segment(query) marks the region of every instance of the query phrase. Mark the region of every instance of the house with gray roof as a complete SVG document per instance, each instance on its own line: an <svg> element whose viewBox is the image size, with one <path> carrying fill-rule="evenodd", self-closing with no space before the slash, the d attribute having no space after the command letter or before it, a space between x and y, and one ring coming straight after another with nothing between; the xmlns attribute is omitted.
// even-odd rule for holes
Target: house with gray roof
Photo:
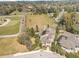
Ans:
<svg viewBox="0 0 79 59"><path fill-rule="evenodd" d="M76 48L79 48L79 35L75 35L71 33L67 32L65 32L60 36L59 40L59 44L64 48L68 50L66 51L76 51Z"/></svg>
<svg viewBox="0 0 79 59"><path fill-rule="evenodd" d="M43 45L50 45L51 41L51 40L53 36L51 35L53 35L52 31L53 33L52 28L48 27L49 28L44 29L41 34L40 37L40 39Z"/></svg>

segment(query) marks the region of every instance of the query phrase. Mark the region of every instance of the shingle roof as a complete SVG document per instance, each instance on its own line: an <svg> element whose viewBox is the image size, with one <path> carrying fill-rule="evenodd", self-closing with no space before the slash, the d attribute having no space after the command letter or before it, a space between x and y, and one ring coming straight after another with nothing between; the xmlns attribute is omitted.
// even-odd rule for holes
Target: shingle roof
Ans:
<svg viewBox="0 0 79 59"><path fill-rule="evenodd" d="M52 28L47 28L46 31L46 33L40 37L40 38L43 44L44 43L50 42L50 40L52 37Z"/></svg>
<svg viewBox="0 0 79 59"><path fill-rule="evenodd" d="M61 46L65 47L63 48L72 49L76 49L74 48L79 47L79 40L75 35L68 32L63 33L64 36L61 37L59 42ZM67 38L66 39L66 37L67 37Z"/></svg>

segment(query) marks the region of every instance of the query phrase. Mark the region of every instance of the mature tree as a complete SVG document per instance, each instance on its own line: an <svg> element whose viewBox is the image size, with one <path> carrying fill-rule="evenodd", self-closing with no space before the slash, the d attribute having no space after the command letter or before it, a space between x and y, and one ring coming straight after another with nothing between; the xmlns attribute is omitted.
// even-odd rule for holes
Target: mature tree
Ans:
<svg viewBox="0 0 79 59"><path fill-rule="evenodd" d="M72 19L68 19L66 22L66 30L69 32L73 32L73 26L72 28L73 23Z"/></svg>
<svg viewBox="0 0 79 59"><path fill-rule="evenodd" d="M36 27L36 32L39 32L39 29L37 24Z"/></svg>
<svg viewBox="0 0 79 59"><path fill-rule="evenodd" d="M33 28L32 26L32 28L28 29L30 28L27 28L27 32L29 36L34 37L35 36L35 32Z"/></svg>
<svg viewBox="0 0 79 59"><path fill-rule="evenodd" d="M32 47L32 43L29 36L25 33L24 33L20 35L19 34L18 41L19 43L25 45L26 45L27 48L31 49Z"/></svg>

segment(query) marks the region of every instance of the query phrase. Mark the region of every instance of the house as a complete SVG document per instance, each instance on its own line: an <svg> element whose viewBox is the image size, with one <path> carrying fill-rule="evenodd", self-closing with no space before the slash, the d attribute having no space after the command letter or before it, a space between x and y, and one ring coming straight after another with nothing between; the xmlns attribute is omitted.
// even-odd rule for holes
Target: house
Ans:
<svg viewBox="0 0 79 59"><path fill-rule="evenodd" d="M47 44L49 46L51 42L51 40L53 36L51 35L53 35L52 30L52 28L48 27L50 28L46 28L45 31L44 29L40 37L40 39L42 43L42 44L46 46Z"/></svg>
<svg viewBox="0 0 79 59"><path fill-rule="evenodd" d="M67 50L65 51L71 51L69 52L74 51L75 52L78 47L79 49L79 35L75 35L71 33L67 32L65 32L60 36L59 40L59 44L65 49Z"/></svg>

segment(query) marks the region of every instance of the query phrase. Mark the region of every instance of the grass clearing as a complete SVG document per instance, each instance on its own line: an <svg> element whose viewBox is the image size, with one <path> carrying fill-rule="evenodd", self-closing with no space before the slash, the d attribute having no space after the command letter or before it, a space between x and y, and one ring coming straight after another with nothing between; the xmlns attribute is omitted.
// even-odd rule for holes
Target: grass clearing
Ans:
<svg viewBox="0 0 79 59"><path fill-rule="evenodd" d="M17 41L18 38L4 38L0 39L0 56L5 55L13 54L19 52L24 52L29 50L27 49L26 46L19 44Z"/></svg>
<svg viewBox="0 0 79 59"><path fill-rule="evenodd" d="M2 27L0 27L0 35L4 35L15 34L19 32L19 28L20 22L19 24L20 18L19 16L13 16L8 18L12 20L6 25Z"/></svg>

